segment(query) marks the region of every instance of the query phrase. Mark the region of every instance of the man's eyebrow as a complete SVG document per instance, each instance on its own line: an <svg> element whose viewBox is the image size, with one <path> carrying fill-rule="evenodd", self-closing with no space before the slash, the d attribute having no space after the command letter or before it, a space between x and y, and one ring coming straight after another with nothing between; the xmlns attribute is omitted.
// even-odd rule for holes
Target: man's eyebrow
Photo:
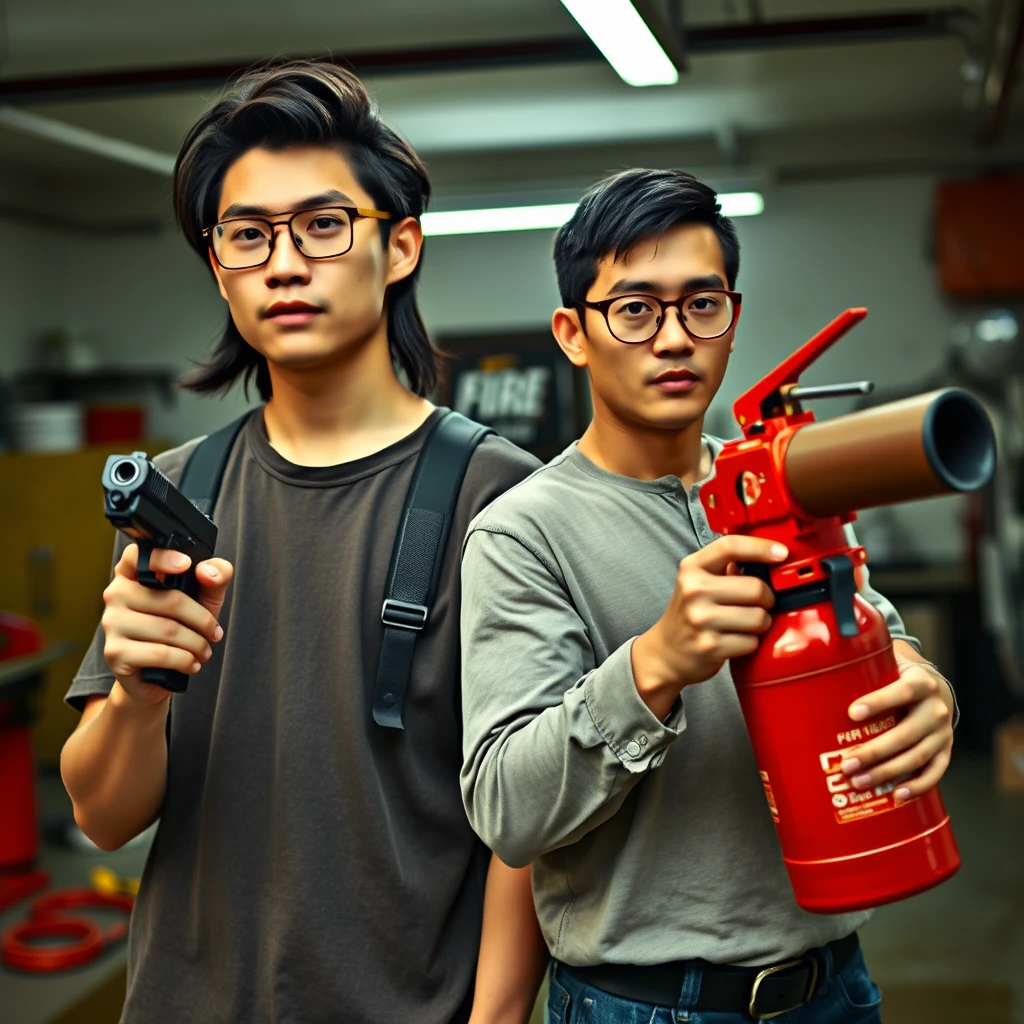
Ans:
<svg viewBox="0 0 1024 1024"><path fill-rule="evenodd" d="M339 203L347 205L354 205L354 201L346 194L338 190L329 190L323 193L306 198L292 205L290 211L273 211L268 207L258 205L240 204L233 204L223 211L219 219L224 220L249 216L268 217L290 212L296 212L306 209L312 209Z"/></svg>
<svg viewBox="0 0 1024 1024"><path fill-rule="evenodd" d="M712 274L701 277L692 278L683 282L682 288L684 292L705 289L725 289L727 286L725 281L717 274Z"/></svg>
<svg viewBox="0 0 1024 1024"><path fill-rule="evenodd" d="M664 286L648 280L620 279L609 290L608 295L634 293L641 293L657 295L667 290ZM726 285L723 279L716 273L704 276L688 279L682 283L682 293L703 289L724 289Z"/></svg>
<svg viewBox="0 0 1024 1024"><path fill-rule="evenodd" d="M619 279L609 290L608 294L636 292L649 293L656 293L660 287L655 283L647 280Z"/></svg>

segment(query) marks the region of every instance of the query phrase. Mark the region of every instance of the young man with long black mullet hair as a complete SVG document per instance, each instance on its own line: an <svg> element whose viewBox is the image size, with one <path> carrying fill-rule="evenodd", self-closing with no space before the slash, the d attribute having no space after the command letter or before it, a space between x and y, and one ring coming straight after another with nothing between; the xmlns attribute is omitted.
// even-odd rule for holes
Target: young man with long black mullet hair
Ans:
<svg viewBox="0 0 1024 1024"><path fill-rule="evenodd" d="M61 770L80 826L104 850L118 847L160 818L132 921L124 1020L133 1024L197 1022L525 1022L546 960L529 897L529 871L506 869L472 835L459 794L459 543L475 513L537 466L533 458L493 435L482 439L469 458L425 626L417 635L403 703L375 704L391 553L418 458L445 413L429 403L439 365L415 304L422 240L419 218L431 193L426 169L409 145L381 120L358 78L335 65L311 61L250 72L200 119L184 140L173 177L176 217L189 243L211 270L229 312L227 326L210 359L185 381L193 391L214 394L253 380L264 404L249 415L230 449L215 509L217 556L197 566L200 599L140 585L137 546L118 540L102 623L66 698L83 716L64 749ZM194 676L184 693L171 694L139 678L146 667L168 668ZM198 440L158 457L161 469L177 484ZM172 575L188 567L184 555L155 552L151 568Z"/></svg>

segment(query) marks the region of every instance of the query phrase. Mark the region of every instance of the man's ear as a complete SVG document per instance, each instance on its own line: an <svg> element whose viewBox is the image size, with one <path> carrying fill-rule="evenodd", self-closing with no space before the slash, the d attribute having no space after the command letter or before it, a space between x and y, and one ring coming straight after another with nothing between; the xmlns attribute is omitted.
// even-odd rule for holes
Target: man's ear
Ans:
<svg viewBox="0 0 1024 1024"><path fill-rule="evenodd" d="M585 344L586 337L577 310L565 307L561 307L555 310L552 320L552 333L560 348L574 366L578 368L583 368L587 366L588 362Z"/></svg>
<svg viewBox="0 0 1024 1024"><path fill-rule="evenodd" d="M212 247L207 249L207 255L221 295L224 300L228 302L228 297L223 282L221 274L221 269L215 258Z"/></svg>
<svg viewBox="0 0 1024 1024"><path fill-rule="evenodd" d="M409 276L415 269L419 262L423 240L422 227L418 219L408 216L391 228L387 246L390 263L386 281L388 285L398 282Z"/></svg>

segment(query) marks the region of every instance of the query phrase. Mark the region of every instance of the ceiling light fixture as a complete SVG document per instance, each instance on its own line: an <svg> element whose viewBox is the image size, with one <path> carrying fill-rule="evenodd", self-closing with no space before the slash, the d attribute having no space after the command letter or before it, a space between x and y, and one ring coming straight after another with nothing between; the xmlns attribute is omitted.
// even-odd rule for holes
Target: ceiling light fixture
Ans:
<svg viewBox="0 0 1024 1024"><path fill-rule="evenodd" d="M681 46L671 46L671 36L658 24L660 40L651 27L656 23L654 12L649 10L645 18L629 0L562 0L563 4L622 79L631 86L671 85L678 82L680 65L684 67ZM675 63L666 51L666 46L675 51Z"/></svg>
<svg viewBox="0 0 1024 1024"><path fill-rule="evenodd" d="M554 204L432 212L424 213L421 219L424 236L437 236L510 232L530 230L551 230L559 228L573 215L577 203ZM762 213L764 208L763 196L758 192L720 193L717 198L724 216L731 217L753 216Z"/></svg>
<svg viewBox="0 0 1024 1024"><path fill-rule="evenodd" d="M571 203L432 212L424 213L421 220L425 236L491 233L558 228L572 216L577 204Z"/></svg>

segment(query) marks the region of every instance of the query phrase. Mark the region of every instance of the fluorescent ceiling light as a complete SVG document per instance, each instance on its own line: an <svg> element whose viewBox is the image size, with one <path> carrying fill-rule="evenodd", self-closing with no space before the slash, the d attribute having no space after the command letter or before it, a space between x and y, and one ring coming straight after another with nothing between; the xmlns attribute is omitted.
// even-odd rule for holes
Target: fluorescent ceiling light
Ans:
<svg viewBox="0 0 1024 1024"><path fill-rule="evenodd" d="M565 7L624 81L632 86L672 85L678 81L679 72L630 0L561 0Z"/></svg>
<svg viewBox="0 0 1024 1024"><path fill-rule="evenodd" d="M572 216L577 203L540 205L424 213L421 219L425 236L504 232L558 228Z"/></svg>
<svg viewBox="0 0 1024 1024"><path fill-rule="evenodd" d="M577 204L569 203L423 213L421 220L425 236L436 236L507 232L529 230L551 230L559 228L572 216ZM723 215L730 217L753 216L763 212L764 204L762 195L756 191L718 194Z"/></svg>
<svg viewBox="0 0 1024 1024"><path fill-rule="evenodd" d="M737 217L760 215L764 209L764 201L761 193L754 191L748 192L722 193L717 196L722 215L730 218Z"/></svg>

